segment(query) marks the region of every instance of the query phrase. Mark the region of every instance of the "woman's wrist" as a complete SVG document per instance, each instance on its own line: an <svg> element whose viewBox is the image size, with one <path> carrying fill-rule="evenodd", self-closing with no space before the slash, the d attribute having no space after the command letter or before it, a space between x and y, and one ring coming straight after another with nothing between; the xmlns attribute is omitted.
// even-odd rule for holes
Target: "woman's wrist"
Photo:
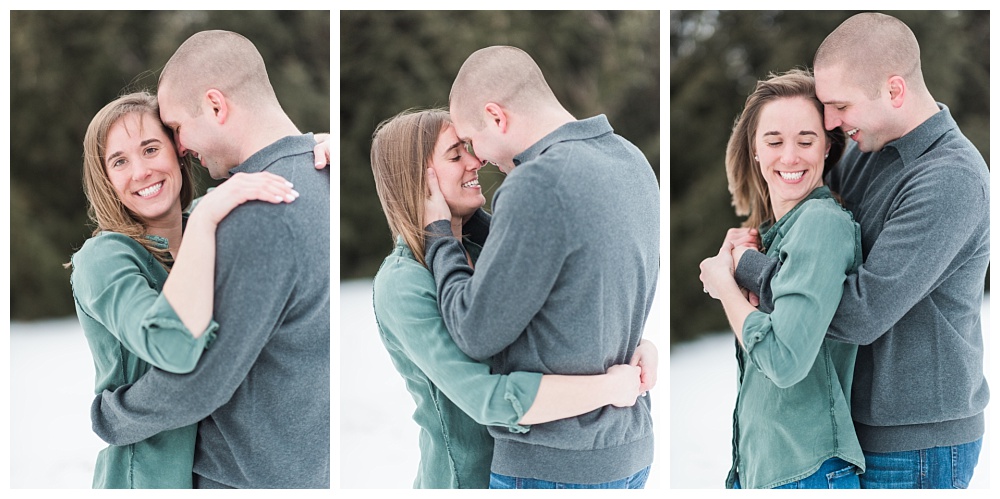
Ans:
<svg viewBox="0 0 1000 499"><path fill-rule="evenodd" d="M186 234L192 231L210 231L214 232L219 222L220 221L212 217L208 206L205 206L203 210L194 210L189 216L185 228L185 234Z"/></svg>

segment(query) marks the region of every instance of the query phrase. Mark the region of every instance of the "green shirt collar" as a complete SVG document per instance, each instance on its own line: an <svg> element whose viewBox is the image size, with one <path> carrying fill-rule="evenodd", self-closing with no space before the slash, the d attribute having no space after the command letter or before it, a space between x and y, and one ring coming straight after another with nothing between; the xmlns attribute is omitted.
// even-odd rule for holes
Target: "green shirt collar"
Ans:
<svg viewBox="0 0 1000 499"><path fill-rule="evenodd" d="M783 226L796 218L795 214L804 203L813 199L824 199L833 198L832 191L826 185L821 185L812 191L806 198L801 201L780 219L773 224L766 223L761 225L758 232L762 235L762 251L766 252Z"/></svg>

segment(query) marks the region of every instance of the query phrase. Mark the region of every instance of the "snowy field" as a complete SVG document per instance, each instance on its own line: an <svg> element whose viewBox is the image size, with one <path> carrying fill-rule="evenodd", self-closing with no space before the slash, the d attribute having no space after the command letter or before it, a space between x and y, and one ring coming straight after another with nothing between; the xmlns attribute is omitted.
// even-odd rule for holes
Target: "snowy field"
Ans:
<svg viewBox="0 0 1000 499"><path fill-rule="evenodd" d="M10 488L15 489L90 488L95 455L105 445L90 431L89 408L92 399L93 369L87 344L75 318L34 323L12 323L10 334ZM371 309L371 281L347 281L340 285L339 331L334 331L334 365L332 440L333 487L347 489L408 489L411 485L417 462L417 428L410 418L414 404L377 337ZM735 367L730 334L715 335L678 347L668 354L666 336L654 329L647 333L661 348L660 382L652 394L657 423L657 454L647 488L721 488L729 465L732 404L735 396ZM987 440L971 487L988 488L990 483L1000 483L991 474L989 439L995 418L988 409ZM989 307L984 304L984 328L989 331ZM987 333L987 375L990 380L990 347ZM650 322L658 324L661 313L657 306Z"/></svg>

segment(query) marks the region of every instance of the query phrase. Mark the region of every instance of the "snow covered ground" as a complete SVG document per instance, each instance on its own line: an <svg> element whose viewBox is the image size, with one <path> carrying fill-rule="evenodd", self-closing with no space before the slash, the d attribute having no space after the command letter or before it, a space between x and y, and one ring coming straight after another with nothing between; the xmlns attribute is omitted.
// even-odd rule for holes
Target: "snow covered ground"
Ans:
<svg viewBox="0 0 1000 499"><path fill-rule="evenodd" d="M12 323L10 333L10 485L12 489L90 488L95 455L105 445L91 432L89 417L94 372L87 344L75 318L31 323ZM334 360L332 442L333 488L410 488L417 462L417 427L410 418L414 404L377 337L371 309L371 282L366 280L342 282L340 288L340 315L333 336ZM731 415L735 386L730 334L715 335L674 348L668 355L666 336L655 327L662 313L656 306L648 334L661 348L660 382L652 394L657 423L657 454L648 488L720 488L729 466ZM987 489L992 481L989 440L995 417L988 408L987 440L971 487ZM984 304L984 330L989 331L989 303ZM987 375L990 380L990 339L987 333Z"/></svg>

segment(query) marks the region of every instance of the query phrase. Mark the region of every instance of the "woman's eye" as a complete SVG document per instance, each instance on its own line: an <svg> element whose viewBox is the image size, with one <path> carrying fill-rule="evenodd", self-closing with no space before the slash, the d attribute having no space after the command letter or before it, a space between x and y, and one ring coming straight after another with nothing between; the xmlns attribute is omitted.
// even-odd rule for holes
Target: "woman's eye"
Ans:
<svg viewBox="0 0 1000 499"><path fill-rule="evenodd" d="M449 161L454 162L455 162L459 161L460 157L461 156L456 156L452 158L449 158Z"/></svg>
<svg viewBox="0 0 1000 499"><path fill-rule="evenodd" d="M122 158L120 158L115 160L112 164L112 168L117 168L125 164L125 160Z"/></svg>
<svg viewBox="0 0 1000 499"><path fill-rule="evenodd" d="M779 142L771 142L766 144L770 147L774 147L779 146L783 143Z"/></svg>
<svg viewBox="0 0 1000 499"><path fill-rule="evenodd" d="M812 142L799 142L800 146L804 147L808 147L812 145Z"/></svg>
<svg viewBox="0 0 1000 499"><path fill-rule="evenodd" d="M148 155L148 154L152 154L158 151L158 147L154 147L149 147L144 150L144 153Z"/></svg>

